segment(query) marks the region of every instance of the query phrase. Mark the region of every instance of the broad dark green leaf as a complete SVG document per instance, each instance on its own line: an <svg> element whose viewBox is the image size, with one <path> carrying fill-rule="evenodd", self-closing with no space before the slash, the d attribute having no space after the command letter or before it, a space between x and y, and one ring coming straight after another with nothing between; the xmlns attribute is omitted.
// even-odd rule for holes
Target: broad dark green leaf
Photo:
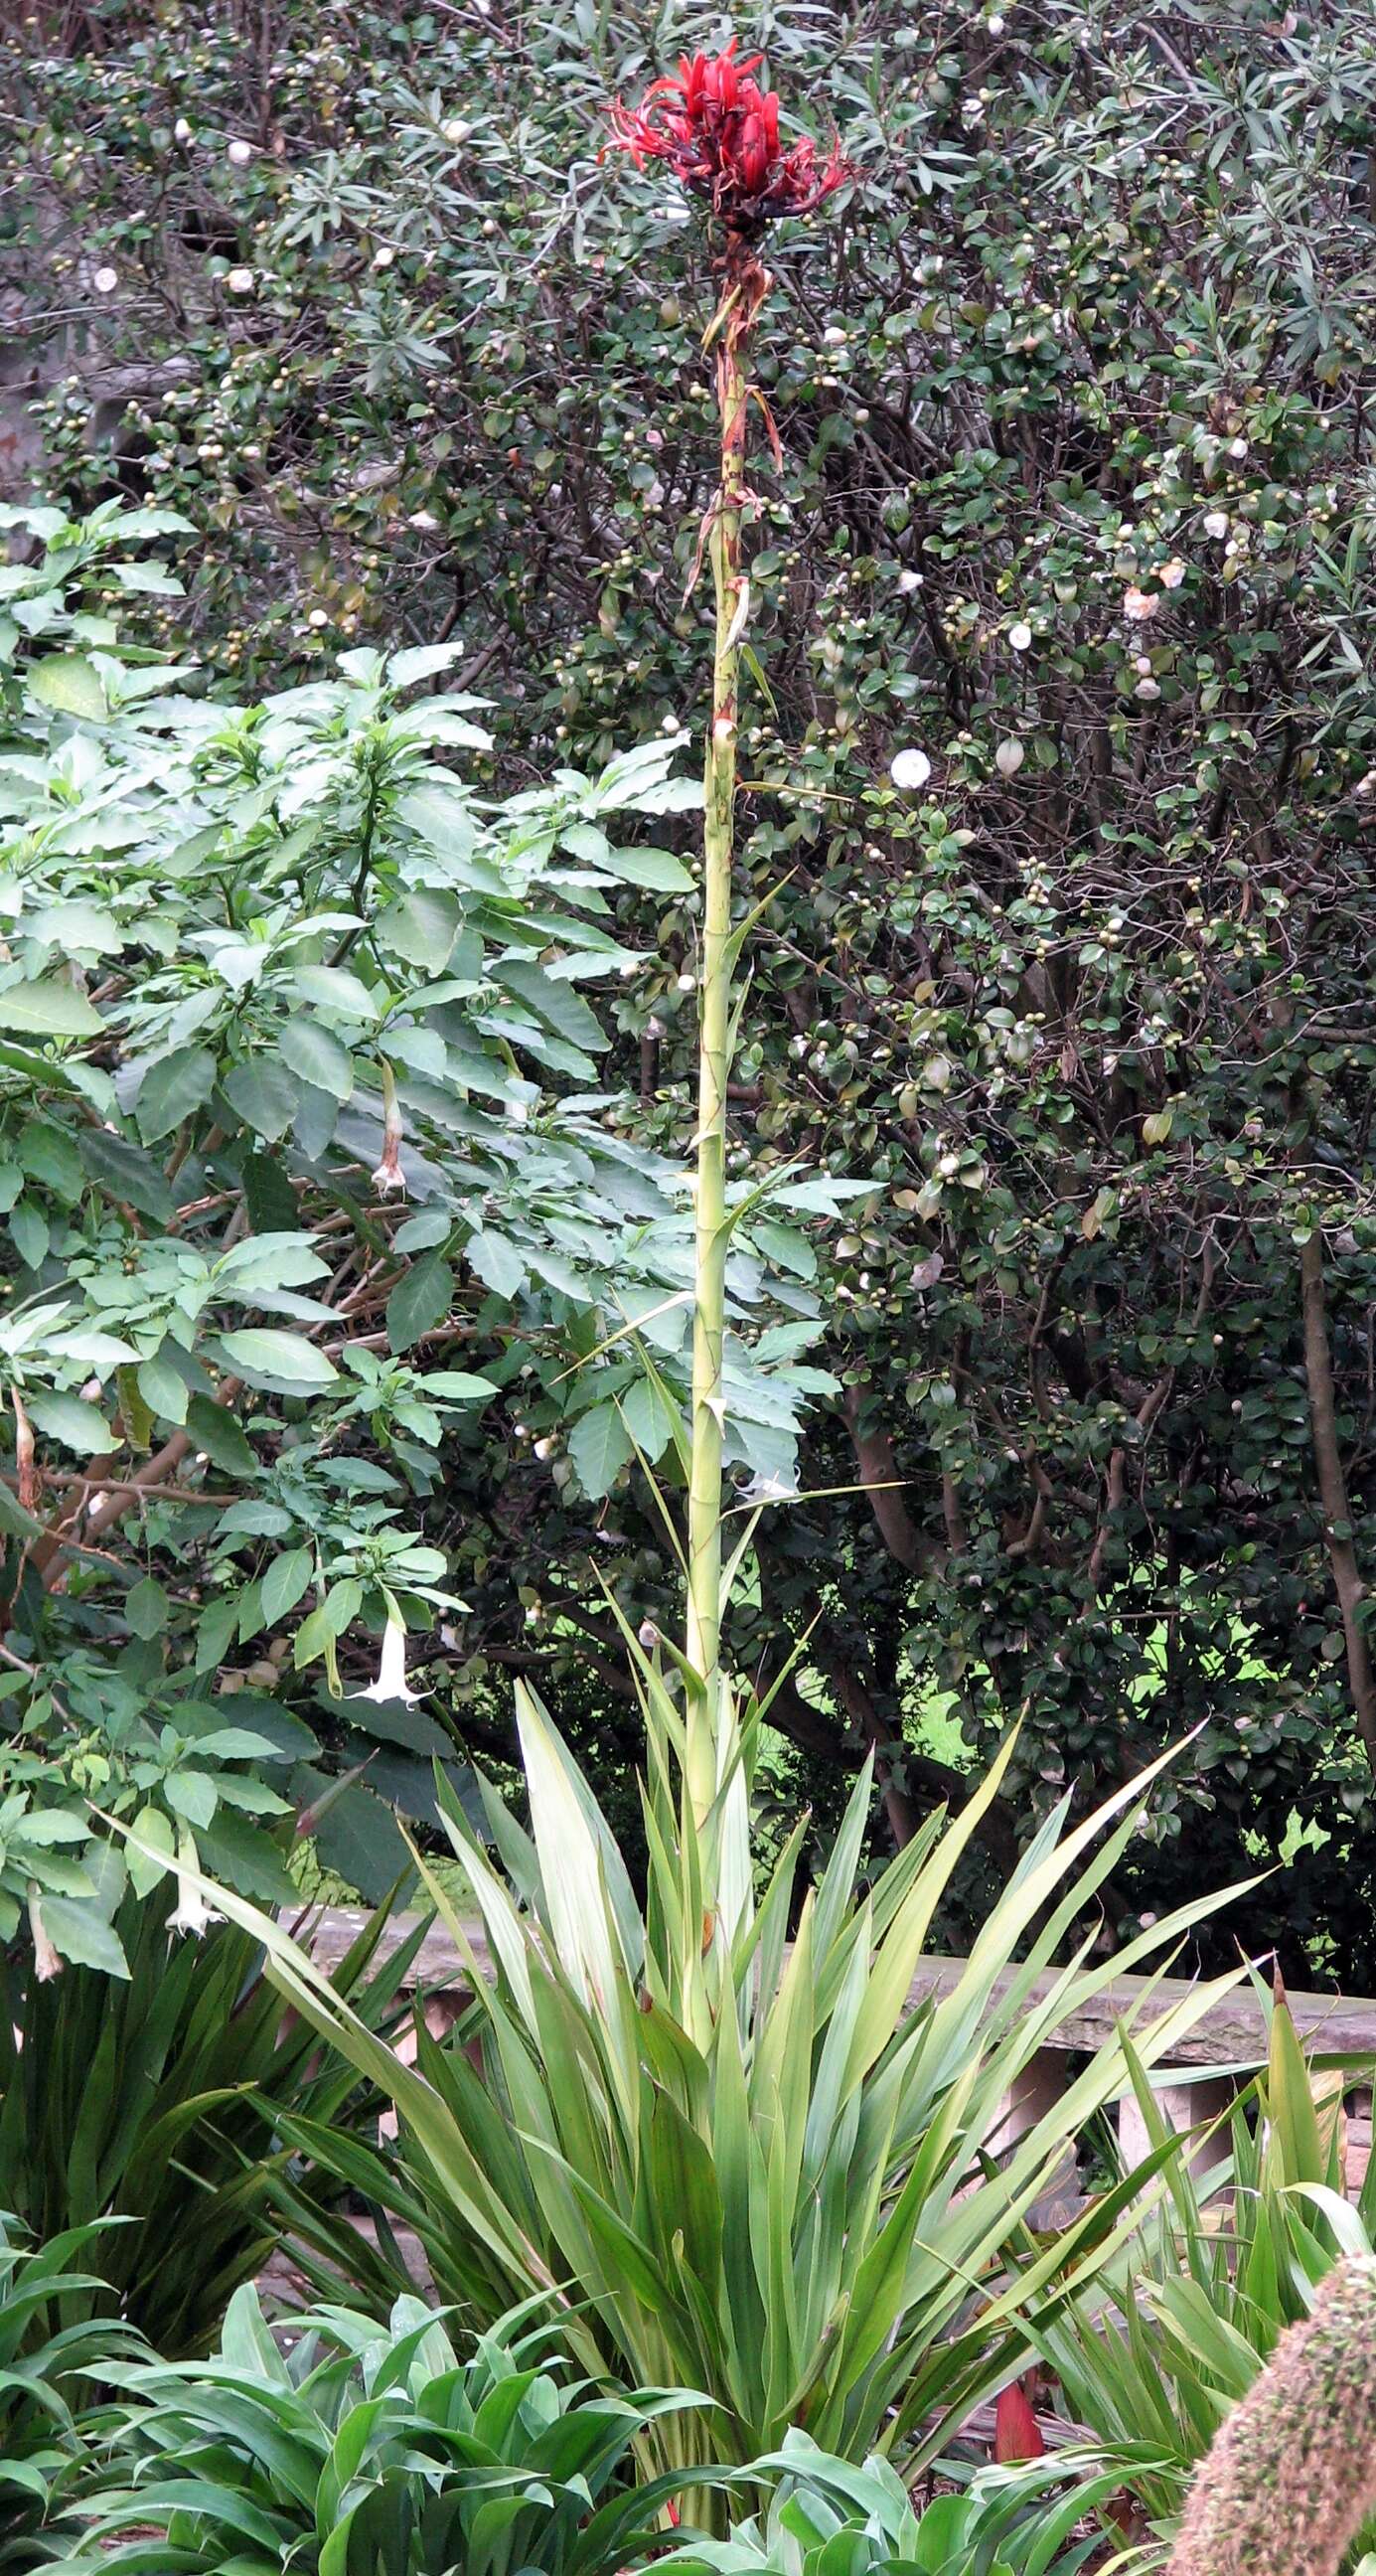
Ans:
<svg viewBox="0 0 1376 2576"><path fill-rule="evenodd" d="M458 897L441 889L412 889L387 908L379 918L376 933L383 946L434 977L444 973L463 915Z"/></svg>
<svg viewBox="0 0 1376 2576"><path fill-rule="evenodd" d="M210 1048L193 1046L181 1049L151 1065L140 1087L135 1109L143 1142L152 1145L176 1129L209 1099L217 1077L217 1061Z"/></svg>
<svg viewBox="0 0 1376 2576"><path fill-rule="evenodd" d="M354 1087L354 1068L352 1056L337 1036L315 1019L299 1018L288 1021L278 1039L280 1055L291 1070L307 1083L341 1103L348 1100Z"/></svg>
<svg viewBox="0 0 1376 2576"><path fill-rule="evenodd" d="M268 1056L235 1067L225 1078L222 1088L231 1108L254 1133L272 1142L280 1140L292 1123L300 1103L300 1084L280 1058Z"/></svg>
<svg viewBox="0 0 1376 2576"><path fill-rule="evenodd" d="M618 1471L627 1464L634 1453L630 1434L616 1405L610 1402L593 1405L578 1418L569 1435L568 1450L584 1490L590 1499L598 1500L609 1493Z"/></svg>
<svg viewBox="0 0 1376 2576"><path fill-rule="evenodd" d="M125 1599L125 1616L134 1635L148 1640L161 1634L167 1629L169 1609L168 1596L162 1584L152 1577L146 1577L131 1588Z"/></svg>
<svg viewBox="0 0 1376 2576"><path fill-rule="evenodd" d="M187 1425L197 1445L218 1469L231 1476L252 1476L257 1466L255 1455L236 1416L229 1408L206 1396L195 1394L188 1400Z"/></svg>
<svg viewBox="0 0 1376 2576"><path fill-rule="evenodd" d="M80 1135L80 1151L91 1178L117 1202L123 1200L158 1225L169 1225L176 1213L176 1200L158 1164L137 1143L105 1128L85 1128Z"/></svg>
<svg viewBox="0 0 1376 2576"><path fill-rule="evenodd" d="M310 1582L314 1565L314 1552L304 1545L287 1551L272 1562L261 1580L261 1605L264 1623L273 1627L297 1604Z"/></svg>
<svg viewBox="0 0 1376 2576"><path fill-rule="evenodd" d="M540 1020L577 1048L592 1054L605 1050L609 1042L591 1006L566 982L554 980L535 962L509 958L493 965L493 981L524 1003Z"/></svg>
<svg viewBox="0 0 1376 2576"><path fill-rule="evenodd" d="M448 1262L439 1253L431 1251L412 1263L389 1297L386 1310L386 1324L390 1348L400 1356L445 1322L452 1310L454 1295L454 1274Z"/></svg>
<svg viewBox="0 0 1376 2576"><path fill-rule="evenodd" d="M408 1864L409 1855L391 1810L367 1788L358 1783L346 1789L322 1819L315 1838L315 1847L324 1866L335 1871L369 1903L382 1902Z"/></svg>

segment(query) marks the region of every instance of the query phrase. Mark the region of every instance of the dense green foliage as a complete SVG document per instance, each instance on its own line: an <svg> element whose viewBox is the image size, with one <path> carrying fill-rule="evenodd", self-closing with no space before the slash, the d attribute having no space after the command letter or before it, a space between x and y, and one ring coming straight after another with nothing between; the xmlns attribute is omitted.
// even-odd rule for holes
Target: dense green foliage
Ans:
<svg viewBox="0 0 1376 2576"><path fill-rule="evenodd" d="M64 2232L45 2245L31 2246L10 2215L0 2215L0 2565L9 2570L29 2570L51 2557L43 2530L84 2463L83 2427L72 2407L73 2386L140 2353L139 2339L118 2321L63 2315L71 2303L84 2304L102 2285L86 2267L98 2229L87 2227Z"/></svg>
<svg viewBox="0 0 1376 2576"><path fill-rule="evenodd" d="M602 146L608 102L718 25L697 9L457 7L59 0L1 31L0 295L18 330L0 365L0 2136L0 2503L0 2559L257 2576L623 2576L687 2549L685 2576L1064 2576L1249 2551L1274 2464L1250 2427L1282 2400L1286 2504L1265 2545L1292 2557L1328 2443L1314 2554L1336 2567L1359 2522L1375 2178L1346 2196L1341 2070L1309 2068L1278 1998L1269 2057L1198 2185L1149 2090L1217 1998L1158 1972L1271 1934L1312 1971L1370 1982L1376 1687L1363 1569L1376 1545L1372 597L1376 26L1342 6L992 0L938 23L782 0L753 29L812 135L836 117L828 218L774 224L756 311L774 105L740 110L731 259L654 163L634 189ZM453 2029L402 2031L383 1914L328 1979L282 1913L322 1867L371 1897L416 1870L468 1972ZM1044 2097L1045 2042L1144 1967L1144 2001ZM329 2306L271 2330L251 2282L279 2234ZM1127 2085L1153 2145L1134 2175L1082 2169ZM727 1346L717 1399L715 1248L725 1244ZM715 1650L718 1555L731 1601L724 1678ZM98 2227L105 2282L70 2269Z"/></svg>
<svg viewBox="0 0 1376 2576"><path fill-rule="evenodd" d="M208 2348L234 2290L260 2272L283 2234L294 2236L298 2261L326 2258L335 2276L354 2277L364 2249L341 2213L342 2192L296 2166L282 2143L278 2122L294 2113L345 2131L365 2115L368 2098L347 2069L321 2058L307 2029L284 2019L255 1944L229 1923L213 1922L194 1940L177 1941L169 1925L171 1889L165 1885L142 1897L128 1891L114 1917L128 1974L71 1961L54 1979L37 1975L32 1951L21 1947L0 1978L0 2200L39 2244L100 2223L99 2282L63 2292L61 2319L75 2325L86 2315L120 2314L169 2360ZM334 1973L332 1985L371 2028L390 2029L405 2016L395 1997L415 1944L398 1944L380 1966L374 1957L386 1920L379 1914Z"/></svg>
<svg viewBox="0 0 1376 2576"><path fill-rule="evenodd" d="M612 2576L649 2545L663 2491L629 2482L633 2442L647 2423L685 2401L670 2395L612 2398L569 2379L525 2311L501 2320L464 2361L432 2308L413 2296L398 2301L386 2327L340 2306L306 2312L288 2357L273 2343L254 2290L245 2287L232 2302L219 2352L207 2363L124 2371L125 2401L99 2486L87 2501L88 2552L79 2563L146 2576L205 2570L207 2576L277 2576L286 2566L314 2576L506 2576L515 2569L545 2576Z"/></svg>
<svg viewBox="0 0 1376 2576"><path fill-rule="evenodd" d="M780 2480L765 2517L735 2526L729 2541L684 2551L680 2576L831 2576L843 2568L848 2576L948 2576L1072 2576L1098 2559L1100 2537L1081 2528L1088 2514L1112 2494L1112 2478L1087 2477L1067 2495L1053 2492L1064 2483L1065 2466L1045 2461L1021 2468L991 2467L978 2473L964 2490L942 2496L919 2513L889 2461L876 2457L861 2467L829 2457L804 2435L794 2433L771 2460L756 2465Z"/></svg>
<svg viewBox="0 0 1376 2576"><path fill-rule="evenodd" d="M608 893L623 881L691 884L678 859L610 836L699 800L666 740L496 804L475 797L449 762L486 744L466 692L435 691L458 647L344 655L339 673L242 708L193 692L195 672L142 654L86 597L94 582L134 598L179 587L165 567L127 549L177 532L167 513L105 510L74 526L52 510L18 515L30 559L0 571L0 890L11 932L0 976L0 1118L9 1289L0 1352L11 1474L0 1490L5 1570L0 1937L13 1938L26 1902L39 1951L119 1968L111 1917L126 1847L88 1843L89 1801L132 1828L135 1886L197 1857L265 1900L292 1898L272 1820L305 1813L326 1860L378 1897L406 1863L387 1801L424 1817L452 1737L412 1710L404 1632L422 1631L432 1658L462 1651L445 1508L452 1462L485 1441L467 1426L501 1402L507 1441L533 1438L514 1413L559 1426L584 1493L600 1501L632 1458L677 1460L692 1238L679 1169L626 1135L618 1101L593 1089L606 1038L584 989L637 963L608 928ZM807 1248L778 1209L826 1206L834 1194L813 1176L785 1177L737 1212L727 1353L727 1454L756 1478L791 1476L799 1391L835 1383L798 1360L817 1328L796 1275ZM370 1782L326 1780L365 1757Z"/></svg>
<svg viewBox="0 0 1376 2576"><path fill-rule="evenodd" d="M1117 2276L1107 2271L1092 2299L1054 2322L1039 2341L1071 2419L1087 2427L1137 2499L1147 2529L1168 2531L1182 2508L1192 2476L1234 2406L1250 2391L1286 2329L1303 2319L1339 2257L1371 2257L1376 2226L1376 2163L1349 2197L1346 2183L1344 2102L1351 2070L1308 2066L1283 1999L1271 2010L1268 2066L1220 2129L1200 2145L1195 2174L1184 2162L1170 2166L1168 2191L1135 2240L1129 2262ZM1166 2136L1160 2114L1139 2078L1143 2108L1154 2143Z"/></svg>
<svg viewBox="0 0 1376 2576"><path fill-rule="evenodd" d="M841 225L780 235L764 360L783 462L755 461L746 870L766 909L738 1063L736 1151L874 1179L862 1216L819 1255L847 1400L816 1417L803 1482L873 1487L775 1516L735 1641L752 1658L823 1615L811 1670L775 1706L814 1792L877 1741L899 1827L944 1774L930 1747L894 1745L940 1684L974 1747L1027 1697L1033 1717L985 1843L998 1851L1064 1783L1119 1775L1186 1718L1206 1724L1115 1897L1120 1915L1281 1842L1294 1811L1328 1840L1282 1899L1254 1898L1252 1928L1372 1979L1360 1606L1345 1637L1333 1589L1376 1545L1368 1389L1372 1300L1369 777L1376 741L1369 659L1372 25L1336 0L1290 15L1113 0L920 24L884 8L844 21L799 2L751 24L814 124L834 115L865 179ZM221 673L322 668L335 646L452 634L459 677L492 693L495 743L473 774L522 782L697 717L703 681L704 587L684 599L713 470L698 333L711 288L668 189L630 188L597 154L605 99L710 21L691 12L351 10L304 1L270 22L112 4L11 44L26 164L6 203L14 298L49 399L47 472L88 501L116 486L194 518L192 601L200 648ZM591 1512L557 1412L521 1407L450 1439L425 1526L469 1606L455 1696L468 1742L505 1747L509 1672L532 1668L616 1784L634 1740L585 1568L614 1543L646 1607L673 1591L672 1561L634 1489ZM612 1010L617 1072L640 1082L639 1144L683 1151L689 1132L691 894L620 897L621 935L640 951ZM1325 1538L1299 1275L1306 1240L1317 1265L1349 1496ZM931 762L925 795L889 781L900 748ZM178 607L143 602L149 640L177 633ZM95 345L65 337L75 293Z"/></svg>
<svg viewBox="0 0 1376 2576"><path fill-rule="evenodd" d="M424 1875L461 1956L472 1956L465 1916L479 1921L490 1965L447 2047L420 2030L414 2065L368 2033L285 1934L226 1891L217 1901L264 1942L269 1972L288 2001L397 2107L399 2167L294 2120L285 2135L416 2230L440 2290L482 2323L528 2293L556 2294L567 2344L589 2372L702 2392L707 2405L658 2420L643 2447L666 2468L749 2463L801 2422L818 2442L854 2458L898 2446L926 2460L1029 2358L1029 2320L1089 2286L1133 2226L1138 2177L1100 2196L1071 2227L1034 2244L1035 2211L1087 2123L1129 2080L1116 2029L1055 2101L1019 2131L1008 2104L1047 2036L1069 2015L1094 2008L1116 1971L1147 1971L1136 2041L1148 2066L1171 2059L1220 1992L1202 1982L1155 2005L1153 1972L1224 1897L1200 1898L1115 1955L1090 1934L1038 1985L1139 1829L1143 1805L1128 1790L1072 1829L1063 1798L1029 1846L947 1991L911 2007L910 1990L941 1901L1001 1781L997 1765L957 1819L934 1816L867 1889L855 1887L870 1791L862 1773L823 1874L802 1890L800 1820L756 1901L748 1810L755 1716L723 1721L717 1798L699 1819L683 1757L683 1727L663 1671L632 1639L648 1737L644 1835L651 1859L643 1908L594 1794L532 1692L517 1689L530 1835L485 1792L496 1865L452 1796L443 1801L461 1887Z"/></svg>

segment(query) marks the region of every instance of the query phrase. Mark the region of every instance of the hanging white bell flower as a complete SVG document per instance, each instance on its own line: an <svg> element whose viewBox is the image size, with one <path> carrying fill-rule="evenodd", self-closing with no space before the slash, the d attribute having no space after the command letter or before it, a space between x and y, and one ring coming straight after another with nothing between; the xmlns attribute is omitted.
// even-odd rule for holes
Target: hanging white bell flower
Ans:
<svg viewBox="0 0 1376 2576"><path fill-rule="evenodd" d="M1203 521L1204 532L1212 539L1219 540L1226 538L1229 532L1230 521L1227 512L1215 510L1205 514Z"/></svg>
<svg viewBox="0 0 1376 2576"><path fill-rule="evenodd" d="M63 1963L43 1923L40 1898L36 1887L31 1886L27 1902L30 1927L34 1945L35 1972L39 1982L47 1982L61 1973Z"/></svg>
<svg viewBox="0 0 1376 2576"><path fill-rule="evenodd" d="M1006 779L1011 779L1018 773L1025 760L1025 747L1021 741L1011 738L1000 742L995 753L995 764L1000 774Z"/></svg>
<svg viewBox="0 0 1376 2576"><path fill-rule="evenodd" d="M253 159L253 147L248 141L236 138L230 141L227 147L227 158L236 168L245 166Z"/></svg>
<svg viewBox="0 0 1376 2576"><path fill-rule="evenodd" d="M228 271L225 278L225 284L228 291L240 295L246 294L252 291L255 283L255 274L251 267L237 266Z"/></svg>
<svg viewBox="0 0 1376 2576"><path fill-rule="evenodd" d="M380 1059L380 1069L384 1115L383 1128L383 1148L379 1162L370 1175L373 1186L380 1197L396 1190L405 1195L406 1184L400 1158L403 1127L392 1068L385 1059Z"/></svg>
<svg viewBox="0 0 1376 2576"><path fill-rule="evenodd" d="M200 1886L195 1844L188 1833L183 1829L178 1835L177 1902L168 1920L170 1930L199 1937L214 1918Z"/></svg>
<svg viewBox="0 0 1376 2576"><path fill-rule="evenodd" d="M94 271L93 286L97 292L103 294L112 293L118 285L119 279L117 270L109 266L103 266Z"/></svg>
<svg viewBox="0 0 1376 2576"><path fill-rule="evenodd" d="M902 790L912 792L921 790L929 781L931 774L931 763L926 754L918 748L908 748L899 752L891 762L890 775L895 786Z"/></svg>
<svg viewBox="0 0 1376 2576"><path fill-rule="evenodd" d="M389 1615L384 1628L377 1674L373 1683L351 1696L382 1703L399 1702L409 1705L416 1703L422 1695L411 1690L407 1685L405 1658L406 1629Z"/></svg>
<svg viewBox="0 0 1376 2576"><path fill-rule="evenodd" d="M1154 618L1158 611L1160 603L1159 596L1131 584L1125 591L1123 597L1123 616L1130 622L1144 623Z"/></svg>
<svg viewBox="0 0 1376 2576"><path fill-rule="evenodd" d="M1027 652L1033 641L1032 630L1029 624L1024 621L1018 621L1009 629L1008 640L1011 649L1019 653Z"/></svg>
<svg viewBox="0 0 1376 2576"><path fill-rule="evenodd" d="M1173 591L1179 588L1184 581L1187 567L1181 558L1172 558L1161 566L1157 577L1165 590Z"/></svg>

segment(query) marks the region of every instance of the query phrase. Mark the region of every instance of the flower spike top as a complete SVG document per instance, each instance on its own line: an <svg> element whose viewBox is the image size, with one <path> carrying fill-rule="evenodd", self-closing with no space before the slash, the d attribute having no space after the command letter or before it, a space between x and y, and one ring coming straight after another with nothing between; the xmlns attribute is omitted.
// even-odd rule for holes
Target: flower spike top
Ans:
<svg viewBox="0 0 1376 2576"><path fill-rule="evenodd" d="M721 54L681 59L678 72L653 82L639 108L628 108L619 99L610 111L613 138L642 169L653 160L665 162L684 187L709 201L714 214L739 238L754 239L778 216L807 214L853 175L835 144L823 162L813 139L805 135L785 151L780 147L778 94L761 90L753 75L763 57L756 55L738 61L734 36Z"/></svg>

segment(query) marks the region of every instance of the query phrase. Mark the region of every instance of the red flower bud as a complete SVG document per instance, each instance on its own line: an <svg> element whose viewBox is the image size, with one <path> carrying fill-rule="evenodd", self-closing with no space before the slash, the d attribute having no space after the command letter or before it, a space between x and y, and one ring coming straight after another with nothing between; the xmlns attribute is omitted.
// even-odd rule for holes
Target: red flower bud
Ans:
<svg viewBox="0 0 1376 2576"><path fill-rule="evenodd" d="M738 72L732 57L734 38L723 54L709 65L704 84L706 95L723 113L728 113L736 104L738 84Z"/></svg>
<svg viewBox="0 0 1376 2576"><path fill-rule="evenodd" d="M999 2464L1010 2464L1044 2455L1046 2445L1034 2412L1021 2384L1015 2381L1001 2392L996 2402L994 2457Z"/></svg>
<svg viewBox="0 0 1376 2576"><path fill-rule="evenodd" d="M768 175L770 156L764 116L752 111L743 118L735 156L735 170L744 193L750 196L758 196L765 186Z"/></svg>

